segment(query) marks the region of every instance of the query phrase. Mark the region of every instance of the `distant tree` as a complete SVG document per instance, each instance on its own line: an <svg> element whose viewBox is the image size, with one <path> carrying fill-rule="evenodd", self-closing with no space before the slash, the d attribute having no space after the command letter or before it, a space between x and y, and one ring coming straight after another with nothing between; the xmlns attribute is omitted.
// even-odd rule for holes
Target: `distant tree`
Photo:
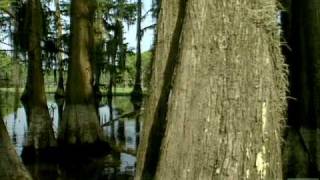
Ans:
<svg viewBox="0 0 320 180"><path fill-rule="evenodd" d="M63 46L63 40L62 38L63 34L62 19L61 21L62 16L60 6L60 0L54 0L55 8L56 8L55 15L55 23L56 31L57 43L56 41L58 51L56 55L56 58L58 62L59 73L58 84L55 94L56 99L61 99L59 98L64 97L64 82L63 73L64 67L63 54L64 53L60 52Z"/></svg>
<svg viewBox="0 0 320 180"><path fill-rule="evenodd" d="M114 121L112 120L113 116L113 95L115 92L117 83L117 79L118 75L124 72L126 64L126 57L128 50L127 45L124 41L124 22L127 22L129 25L133 23L135 19L135 15L136 5L133 3L131 3L127 0L118 0L114 1L108 1L107 7L108 7L104 13L104 25L105 29L108 34L109 38L106 43L106 60L107 58L106 69L108 70L109 74L108 92L107 93L109 109L110 109L110 119L112 123L111 126L111 138L114 139Z"/></svg>
<svg viewBox="0 0 320 180"><path fill-rule="evenodd" d="M142 18L142 2L143 1L139 0L137 2L137 31L136 36L137 40L136 53L136 70L135 81L133 90L131 94L131 99L136 108L138 108L141 106L142 98L142 90L141 79L142 71L141 66L142 62L141 53L141 48L142 30L141 26Z"/></svg>
<svg viewBox="0 0 320 180"><path fill-rule="evenodd" d="M286 84L286 68L280 52L280 42L278 25L275 18L277 10L275 1L268 1L260 0L256 1L246 0L240 3L236 0L220 1L172 0L174 1L161 1L159 16L155 57L151 82L150 93L146 105L144 127L138 153L136 179L282 179L281 163L281 124L284 117Z"/></svg>

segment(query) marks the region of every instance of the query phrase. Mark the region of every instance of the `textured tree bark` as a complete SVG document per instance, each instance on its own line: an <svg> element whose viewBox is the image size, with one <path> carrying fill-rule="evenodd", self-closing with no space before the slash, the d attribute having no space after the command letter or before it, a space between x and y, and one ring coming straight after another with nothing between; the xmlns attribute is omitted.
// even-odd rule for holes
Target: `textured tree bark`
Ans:
<svg viewBox="0 0 320 180"><path fill-rule="evenodd" d="M54 138L54 133L52 127L52 121L50 117L47 105L47 101L45 93L44 85L44 81L42 69L41 50L41 46L40 46L42 34L42 15L41 4L39 0L28 0L26 8L26 18L24 26L24 30L28 33L27 50L28 54L28 72L26 86L23 94L21 98L25 108L27 115L28 129L29 127L27 141L25 146L29 149L44 149L56 146L56 142Z"/></svg>
<svg viewBox="0 0 320 180"><path fill-rule="evenodd" d="M290 49L285 51L285 53L289 66L290 74L289 78L290 82L290 92L289 96L294 97L288 100L288 125L287 132L285 137L286 141L284 148L284 171L285 177L319 177L320 173L320 145L318 142L320 138L320 133L319 129L320 125L320 75L320 54L318 50L320 38L320 17L319 13L320 9L320 2L315 0L310 0L302 2L296 1L286 0L284 4L287 9L287 16L285 20L284 35Z"/></svg>
<svg viewBox="0 0 320 180"><path fill-rule="evenodd" d="M276 2L260 0L256 1L245 0L240 2L236 0L227 1L197 0L179 0L167 2L162 0L160 14L156 52L169 55L166 57L156 56L151 90L160 89L152 92L148 100L142 140L139 149L136 179L278 179L282 179L280 142L281 140L281 124L284 117L285 104L286 78L286 67L281 56L279 32L276 21Z"/></svg>
<svg viewBox="0 0 320 180"><path fill-rule="evenodd" d="M32 179L30 175L26 169L23 165L22 162L17 154L13 145L11 144L10 139L5 126L2 119L0 119L0 179L5 180L22 180L20 179L26 180L30 180Z"/></svg>
<svg viewBox="0 0 320 180"><path fill-rule="evenodd" d="M162 1L162 6L161 10L159 14L157 28L157 40L152 70L152 76L151 76L149 93L145 105L148 109L144 115L143 129L140 134L141 136L139 146L138 157L138 161L136 173L136 179L140 179L147 178L148 174L143 173L144 169L148 166L143 162L150 161L150 157L147 157L147 153L155 149L154 155L157 156L159 148L161 142L158 141L158 139L154 139L155 145L147 143L155 136L151 133L155 133L158 132L151 129L155 125L160 124L163 122L155 121L154 117L156 110L157 103L159 100L161 92L161 88L164 83L164 72L167 61L171 43L173 38L173 34L178 18L178 10L179 0L172 0L170 1Z"/></svg>
<svg viewBox="0 0 320 180"><path fill-rule="evenodd" d="M62 145L73 145L94 144L103 141L102 130L99 125L98 115L95 106L95 101L93 89L93 76L91 60L91 49L93 46L93 34L92 32L95 8L95 1L79 0L71 0L71 30L72 34L71 41L71 60L69 65L66 95L66 105L63 114L62 121L59 127L59 143Z"/></svg>

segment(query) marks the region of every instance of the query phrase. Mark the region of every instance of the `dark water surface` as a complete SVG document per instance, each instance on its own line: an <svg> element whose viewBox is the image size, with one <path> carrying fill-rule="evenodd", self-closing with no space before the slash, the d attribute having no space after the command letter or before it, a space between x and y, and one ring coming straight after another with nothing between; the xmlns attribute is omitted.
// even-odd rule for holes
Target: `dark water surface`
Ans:
<svg viewBox="0 0 320 180"><path fill-rule="evenodd" d="M136 151L139 137L139 131L141 125L137 117L128 117L126 118L121 118L120 121L115 121L113 125L104 126L103 130L107 138L112 141L114 146L119 147L119 151L97 158L83 158L87 160L82 161L81 158L76 162L66 164L64 163L60 163L38 162L26 165L32 175L36 179L52 180L87 179L133 179L136 161L135 152ZM17 102L17 97L15 97L14 93L2 93L2 111L4 116L3 118L10 136L19 155L22 153L24 143L27 136L28 130L25 111L21 104ZM129 97L115 97L113 105L113 119L117 119L120 115L134 111ZM49 100L48 103L49 112L53 120L53 128L56 136L57 135L58 121L58 108L53 99L53 95L47 95ZM102 125L110 120L109 106L104 103L107 100L103 99L99 109L100 119ZM111 137L113 133L113 138Z"/></svg>

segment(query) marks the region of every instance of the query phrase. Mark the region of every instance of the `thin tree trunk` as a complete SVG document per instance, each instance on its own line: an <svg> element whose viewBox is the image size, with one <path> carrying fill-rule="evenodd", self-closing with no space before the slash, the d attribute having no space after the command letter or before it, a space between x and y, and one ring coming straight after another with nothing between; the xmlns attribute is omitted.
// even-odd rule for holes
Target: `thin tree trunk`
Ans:
<svg viewBox="0 0 320 180"><path fill-rule="evenodd" d="M109 79L108 91L107 96L108 100L109 112L109 122L111 122L111 127L110 137L112 141L115 141L115 125L113 119L113 96L114 90L113 92L114 82L114 76L115 76L114 72L115 68L114 64L115 60L115 56L112 56L110 60L111 60L111 69L109 71L110 74L108 75L110 76Z"/></svg>
<svg viewBox="0 0 320 180"><path fill-rule="evenodd" d="M66 95L66 105L63 114L62 121L59 127L59 143L62 145L74 145L95 144L103 141L102 130L100 126L97 112L95 106L95 101L93 87L93 76L91 60L91 49L93 46L93 36L92 32L95 8L95 1L79 0L72 0L71 3L71 57L70 55L71 60L69 65Z"/></svg>
<svg viewBox="0 0 320 180"><path fill-rule="evenodd" d="M64 86L64 79L63 74L64 66L62 52L61 54L60 50L63 49L62 44L62 26L61 17L60 4L60 0L56 0L54 1L56 9L55 16L55 21L57 32L56 31L57 41L58 52L56 55L57 58L56 58L59 64L59 70L58 68L59 74L57 88L55 94L55 101L58 107L59 122L61 122L62 118L65 91Z"/></svg>
<svg viewBox="0 0 320 180"><path fill-rule="evenodd" d="M142 99L142 94L141 75L141 60L142 62L141 55L141 40L142 36L141 27L141 22L142 16L141 18L142 8L142 1L140 0L138 0L137 5L137 39L136 58L136 69L135 82L133 90L131 94L131 99L137 110L141 105Z"/></svg>
<svg viewBox="0 0 320 180"><path fill-rule="evenodd" d="M94 48L92 64L93 68L94 80L94 89L96 101L96 107L98 112L99 104L102 98L102 94L100 90L100 83L101 75L104 63L105 57L104 52L105 54L105 48L104 50L105 45L104 36L103 36L105 32L104 29L102 22L103 17L103 13L101 9L99 9L98 8L96 17L94 23Z"/></svg>
<svg viewBox="0 0 320 180"><path fill-rule="evenodd" d="M57 60L59 64L59 72L58 85L55 94L55 98L58 102L58 106L59 105L63 104L63 101L59 100L60 99L63 97L64 97L64 86L63 69L64 69L63 64L63 57L61 52L60 51L62 48L62 28L61 17L60 4L60 0L56 0L54 1L56 9L55 15L56 19L56 26L57 30L56 34L57 38L57 46L59 50L59 51L56 56L57 56Z"/></svg>
<svg viewBox="0 0 320 180"><path fill-rule="evenodd" d="M47 101L45 93L43 72L42 71L41 49L40 45L42 34L42 15L41 4L39 0L27 0L27 7L26 18L24 26L26 32L28 32L27 50L28 52L28 72L26 86L23 94L21 98L25 108L27 115L27 119L29 130L25 149L32 150L44 149L56 146L56 142L54 138L54 134L52 126L52 121L50 117L47 105Z"/></svg>
<svg viewBox="0 0 320 180"><path fill-rule="evenodd" d="M227 1L219 1L205 0L200 2L195 0L178 0L167 2L162 0L158 30L158 34L155 64L153 77L161 76L154 84L161 84L160 91L151 93L147 107L154 103L156 108L149 108L146 113L145 125L138 154L138 163L136 179L282 179L281 162L281 122L284 117L286 84L285 67L283 60L280 54L280 42L276 20L276 1L257 1L245 0L240 3L236 0ZM157 53L168 54L166 59L158 59ZM157 64L156 61L164 61L165 65ZM167 51L161 51L166 44Z"/></svg>

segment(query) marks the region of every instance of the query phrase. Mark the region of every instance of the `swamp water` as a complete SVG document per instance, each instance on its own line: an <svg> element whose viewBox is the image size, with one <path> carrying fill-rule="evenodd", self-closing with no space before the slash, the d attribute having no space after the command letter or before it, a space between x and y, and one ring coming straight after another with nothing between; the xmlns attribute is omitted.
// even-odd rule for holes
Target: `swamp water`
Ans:
<svg viewBox="0 0 320 180"><path fill-rule="evenodd" d="M103 127L104 135L113 142L112 146L118 147L116 153L109 154L103 157L93 158L66 164L60 163L38 162L29 164L25 164L28 169L34 178L35 179L53 180L86 179L92 180L99 179L133 179L135 169L136 159L135 154L139 139L139 132L141 124L137 117L118 118L123 114L133 111L133 106L130 101L130 97L115 97L113 105L113 119L118 120L113 123L108 122L110 119L110 110L108 105L106 105L107 100L103 98L99 110L100 119L101 125L106 123L109 125ZM3 119L13 143L19 155L22 153L24 142L27 136L28 130L25 111L21 104L13 103L18 99L14 97L14 93L2 93L2 105ZM51 118L53 119L53 128L56 136L57 134L59 113L58 115L58 108L53 99L53 95L47 95L48 99L48 106Z"/></svg>

